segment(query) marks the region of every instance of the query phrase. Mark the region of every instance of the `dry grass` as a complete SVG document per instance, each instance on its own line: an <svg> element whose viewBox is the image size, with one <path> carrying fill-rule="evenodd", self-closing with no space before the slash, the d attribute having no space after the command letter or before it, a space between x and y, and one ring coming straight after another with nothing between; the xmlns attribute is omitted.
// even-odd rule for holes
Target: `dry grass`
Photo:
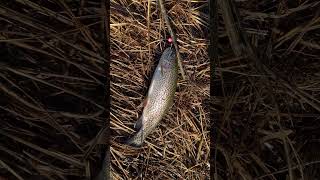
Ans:
<svg viewBox="0 0 320 180"><path fill-rule="evenodd" d="M214 85L214 111L217 128L217 140L214 144L215 149L214 170L216 179L314 179L319 176L319 149L315 144L319 141L319 116L319 98L319 50L317 49L319 40L319 1L261 1L249 0L242 2L225 1L219 0L219 27L218 31L219 39L218 49L219 57L217 63Z"/></svg>
<svg viewBox="0 0 320 180"><path fill-rule="evenodd" d="M188 77L188 81L183 81L180 75L174 105L155 131L147 139L145 147L139 150L121 144L121 139L129 136L134 133L133 124L141 114L142 110L141 104L148 89L154 68L165 46L165 41L170 35L168 27L160 12L160 6L156 6L156 1L111 1L111 8L111 85L111 125L113 136L111 149L112 171L114 179L126 179L144 177L144 179L203 179L208 176L209 170L209 118L208 114L209 86L210 71L207 53L207 27L208 17L204 13L207 7L206 2L170 1L163 1L173 29L177 37L183 65L185 72Z"/></svg>
<svg viewBox="0 0 320 180"><path fill-rule="evenodd" d="M73 2L69 1L44 1L16 0L14 1L0 1L0 49L1 53L0 72L1 83L0 88L1 99L0 108L1 119L0 130L0 176L12 179L82 179L89 178L96 174L99 166L100 153L95 141L106 117L103 113L105 101L104 97L105 71L104 65L106 61L102 54L101 27L101 14L100 10L101 4L90 1Z"/></svg>

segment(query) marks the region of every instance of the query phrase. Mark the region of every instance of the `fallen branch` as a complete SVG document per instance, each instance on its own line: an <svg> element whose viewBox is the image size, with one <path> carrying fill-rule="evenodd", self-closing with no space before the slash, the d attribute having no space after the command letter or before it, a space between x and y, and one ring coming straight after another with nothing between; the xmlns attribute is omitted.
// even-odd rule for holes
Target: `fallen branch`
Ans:
<svg viewBox="0 0 320 180"><path fill-rule="evenodd" d="M179 48L177 43L177 39L175 33L173 31L172 27L171 27L169 19L164 6L163 0L158 0L158 1L160 8L161 13L166 22L167 26L169 30L169 32L173 40L174 47L175 47L178 60L178 63L179 67L183 80L186 80L186 78L184 70L182 64L182 60L181 55L179 51Z"/></svg>

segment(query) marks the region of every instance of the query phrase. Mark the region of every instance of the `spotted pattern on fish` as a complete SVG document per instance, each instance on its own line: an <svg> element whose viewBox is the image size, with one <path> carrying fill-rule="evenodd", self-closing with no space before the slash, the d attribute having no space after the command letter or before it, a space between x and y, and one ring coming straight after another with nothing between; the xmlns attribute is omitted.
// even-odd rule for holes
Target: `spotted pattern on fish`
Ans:
<svg viewBox="0 0 320 180"><path fill-rule="evenodd" d="M168 47L163 53L155 70L148 92L146 101L140 121L141 126L137 133L133 137L129 139L126 143L133 146L142 146L145 139L157 126L158 124L171 107L173 103L174 95L176 90L178 74L178 67L176 55L174 47ZM135 123L139 125L139 122Z"/></svg>

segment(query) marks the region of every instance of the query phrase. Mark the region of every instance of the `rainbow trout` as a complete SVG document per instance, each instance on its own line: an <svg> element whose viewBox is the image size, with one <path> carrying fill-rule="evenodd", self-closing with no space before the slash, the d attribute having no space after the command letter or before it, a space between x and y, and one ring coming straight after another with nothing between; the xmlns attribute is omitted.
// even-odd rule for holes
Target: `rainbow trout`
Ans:
<svg viewBox="0 0 320 180"><path fill-rule="evenodd" d="M172 106L177 84L178 70L176 55L174 47L168 47L163 53L156 68L146 97L143 104L144 106L142 114L138 121L135 124L135 128L139 131L125 143L132 146L141 147L145 139L156 127L160 121L168 111L171 106Z"/></svg>

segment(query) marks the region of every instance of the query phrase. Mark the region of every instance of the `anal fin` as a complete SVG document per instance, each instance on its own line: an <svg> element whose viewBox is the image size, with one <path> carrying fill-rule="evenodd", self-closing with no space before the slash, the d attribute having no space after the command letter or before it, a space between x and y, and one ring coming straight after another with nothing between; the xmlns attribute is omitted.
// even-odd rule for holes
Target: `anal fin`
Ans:
<svg viewBox="0 0 320 180"><path fill-rule="evenodd" d="M138 130L141 129L142 125L143 117L142 115L134 125L134 129Z"/></svg>

